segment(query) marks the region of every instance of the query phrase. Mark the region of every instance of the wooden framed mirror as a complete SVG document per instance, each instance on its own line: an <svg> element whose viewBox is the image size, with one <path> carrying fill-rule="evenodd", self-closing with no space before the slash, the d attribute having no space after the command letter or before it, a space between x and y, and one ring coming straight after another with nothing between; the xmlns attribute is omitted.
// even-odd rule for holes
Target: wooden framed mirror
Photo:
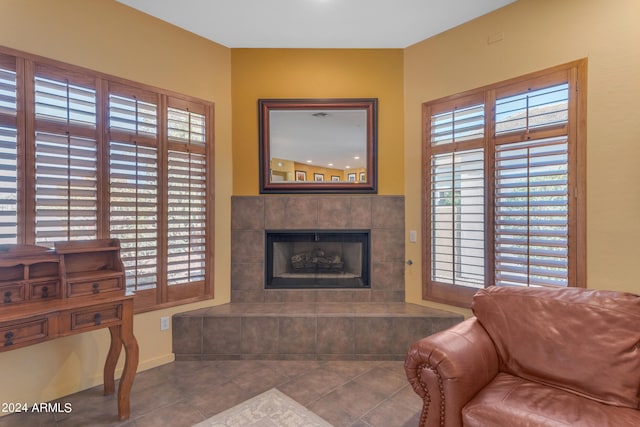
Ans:
<svg viewBox="0 0 640 427"><path fill-rule="evenodd" d="M259 122L260 193L377 193L377 98L339 98L335 99L258 99Z"/></svg>

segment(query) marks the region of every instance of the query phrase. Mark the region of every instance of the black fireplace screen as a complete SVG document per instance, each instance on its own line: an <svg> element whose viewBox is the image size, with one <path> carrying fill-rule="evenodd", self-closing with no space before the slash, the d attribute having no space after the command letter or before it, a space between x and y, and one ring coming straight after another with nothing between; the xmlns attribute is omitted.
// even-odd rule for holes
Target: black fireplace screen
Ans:
<svg viewBox="0 0 640 427"><path fill-rule="evenodd" d="M312 288L369 288L369 256L370 248L369 230L350 230L348 231L266 231L266 276L265 285L266 289L281 288L297 289Z"/></svg>

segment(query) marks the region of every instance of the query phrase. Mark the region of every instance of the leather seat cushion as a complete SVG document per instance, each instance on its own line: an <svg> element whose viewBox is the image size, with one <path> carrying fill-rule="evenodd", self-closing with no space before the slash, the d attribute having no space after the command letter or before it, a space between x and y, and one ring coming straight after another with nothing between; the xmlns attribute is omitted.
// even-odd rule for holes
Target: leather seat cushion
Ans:
<svg viewBox="0 0 640 427"><path fill-rule="evenodd" d="M618 292L575 288L531 288L494 286L478 291L474 298L472 308L474 313L493 341L500 358L502 371L536 382L550 385L580 394L605 403L633 408L639 408L640 369L640 296Z"/></svg>
<svg viewBox="0 0 640 427"><path fill-rule="evenodd" d="M623 427L640 426L640 411L624 407L604 404L563 390L529 381L506 373L499 373L488 386L483 389L463 408L462 417L464 427L560 427Z"/></svg>

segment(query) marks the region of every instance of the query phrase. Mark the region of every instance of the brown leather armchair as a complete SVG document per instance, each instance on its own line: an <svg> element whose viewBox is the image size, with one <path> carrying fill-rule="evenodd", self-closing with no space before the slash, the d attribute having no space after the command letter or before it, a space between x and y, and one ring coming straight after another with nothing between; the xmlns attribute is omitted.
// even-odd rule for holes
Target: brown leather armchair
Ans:
<svg viewBox="0 0 640 427"><path fill-rule="evenodd" d="M577 288L558 289L515 287L491 287L479 291L474 298L472 308L474 316L453 327L425 338L413 344L408 351L405 363L406 374L415 391L423 400L423 409L419 425L445 427L589 426L598 427L640 426L640 296L621 292L588 290Z"/></svg>

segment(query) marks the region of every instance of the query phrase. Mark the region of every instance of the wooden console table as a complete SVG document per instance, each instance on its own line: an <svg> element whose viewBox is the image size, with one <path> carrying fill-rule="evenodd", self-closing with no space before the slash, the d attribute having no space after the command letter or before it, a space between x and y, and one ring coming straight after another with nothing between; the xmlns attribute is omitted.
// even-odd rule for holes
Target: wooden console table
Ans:
<svg viewBox="0 0 640 427"><path fill-rule="evenodd" d="M3 299L0 309L0 352L7 351L62 337L104 328L109 328L111 340L104 368L104 394L108 395L115 392L115 368L123 346L125 350L125 363L118 390L118 416L121 421L130 417L130 393L137 369L139 353L137 342L133 333L133 297L124 295L124 270L119 253L119 242L114 239L106 240L59 243L55 250L31 245L13 245L0 248L0 295Z"/></svg>

